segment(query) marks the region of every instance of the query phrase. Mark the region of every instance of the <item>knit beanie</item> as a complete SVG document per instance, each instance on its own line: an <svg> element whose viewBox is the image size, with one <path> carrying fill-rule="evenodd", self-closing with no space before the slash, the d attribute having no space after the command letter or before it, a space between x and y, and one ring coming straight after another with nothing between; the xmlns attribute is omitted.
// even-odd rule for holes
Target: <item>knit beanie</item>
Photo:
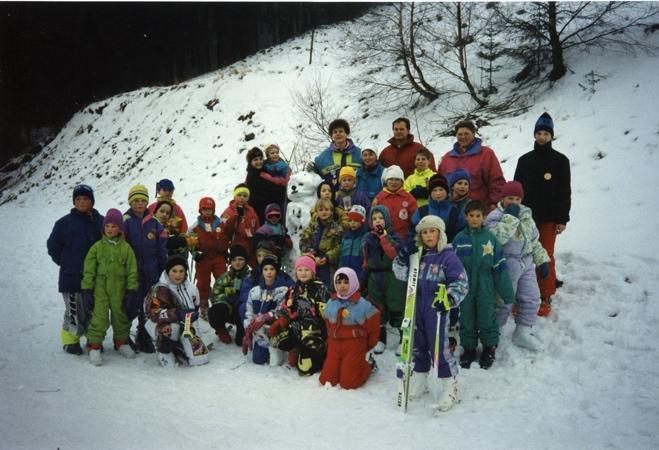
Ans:
<svg viewBox="0 0 659 450"><path fill-rule="evenodd" d="M279 262L277 257L273 255L268 255L262 260L261 265L261 270L267 266L273 266L278 273L280 270Z"/></svg>
<svg viewBox="0 0 659 450"><path fill-rule="evenodd" d="M278 204L274 203L271 203L266 206L265 211L265 216L266 218L272 215L277 215L281 216L281 208Z"/></svg>
<svg viewBox="0 0 659 450"><path fill-rule="evenodd" d="M258 157L264 158L264 154L262 150L258 147L254 147L248 151L246 157L247 162L249 165L252 161L252 160Z"/></svg>
<svg viewBox="0 0 659 450"><path fill-rule="evenodd" d="M440 232L440 237L437 246L437 250L440 251L446 247L447 243L447 237L445 231L445 223L440 217L432 215L425 215L420 221L417 225L415 229L416 233L416 242L418 246L424 245L421 236L422 231L428 229L438 229Z"/></svg>
<svg viewBox="0 0 659 450"><path fill-rule="evenodd" d="M372 152L375 154L376 158L378 157L378 153L377 150L374 149L377 147L373 146L372 147L368 147L362 148L361 153L362 154L367 151Z"/></svg>
<svg viewBox="0 0 659 450"><path fill-rule="evenodd" d="M347 166L345 166L340 169L339 176L339 182L345 177L350 177L354 179L356 179L356 174L355 170L351 167Z"/></svg>
<svg viewBox="0 0 659 450"><path fill-rule="evenodd" d="M186 259L179 255L174 255L168 259L165 265L165 272L168 274L173 267L179 265L183 266L186 272L188 271L188 264Z"/></svg>
<svg viewBox="0 0 659 450"><path fill-rule="evenodd" d="M149 199L148 189L143 185L136 185L131 187L129 191L128 198L128 204L130 205L133 201L138 200L143 200L148 203Z"/></svg>
<svg viewBox="0 0 659 450"><path fill-rule="evenodd" d="M358 278L355 272L352 268L346 267L342 267L335 272L333 280L336 287L336 281L339 275L343 274L348 277L349 283L349 290L346 296L342 296L337 292L337 297L343 299L349 299L359 290L360 286Z"/></svg>
<svg viewBox="0 0 659 450"><path fill-rule="evenodd" d="M248 259L248 255L246 250L243 246L239 245L234 245L230 247L229 252L229 261L231 261L235 258L237 257L241 257L245 259Z"/></svg>
<svg viewBox="0 0 659 450"><path fill-rule="evenodd" d="M354 221L362 223L364 223L366 219L366 211L364 207L360 205L353 205L349 211L348 214L348 218L350 221Z"/></svg>
<svg viewBox="0 0 659 450"><path fill-rule="evenodd" d="M123 215L118 209L111 208L107 212L103 220L103 227L108 224L113 224L117 226L120 230L123 235L124 231L124 224Z"/></svg>
<svg viewBox="0 0 659 450"><path fill-rule="evenodd" d="M162 189L169 191L174 191L175 189L174 185L172 181L168 179L163 179L159 181L158 181L156 185L156 192Z"/></svg>
<svg viewBox="0 0 659 450"><path fill-rule="evenodd" d="M95 201L93 189L88 185L84 184L80 184L75 186L73 192L72 198L75 205L75 198L79 196L83 196L89 198L91 201L93 207Z"/></svg>
<svg viewBox="0 0 659 450"><path fill-rule="evenodd" d="M554 126L553 121L550 115L545 111L538 119L535 125L534 130L534 134L539 131L546 131L550 133L553 139L554 133Z"/></svg>
<svg viewBox="0 0 659 450"><path fill-rule="evenodd" d="M305 267L311 270L311 271L315 276L316 272L316 264L314 260L310 257L305 255L301 255L303 256L298 257L296 261L295 260L294 268L295 272L299 267Z"/></svg>
<svg viewBox="0 0 659 450"><path fill-rule="evenodd" d="M442 187L449 194L449 185L448 181L446 177L440 174L436 174L431 176L428 182L428 189L431 193L435 187Z"/></svg>
<svg viewBox="0 0 659 450"><path fill-rule="evenodd" d="M507 181L502 188L501 198L509 196L514 196L519 197L523 199L524 195L523 187L521 183L517 181Z"/></svg>
<svg viewBox="0 0 659 450"><path fill-rule="evenodd" d="M392 166L385 168L383 172L382 179L384 185L388 179L398 179L403 180L405 179L404 174L401 168L397 165L392 165Z"/></svg>
<svg viewBox="0 0 659 450"><path fill-rule="evenodd" d="M458 168L453 172L447 175L447 180L451 189L455 184L455 183L461 180L466 180L471 187L471 179L470 175L468 171L462 168Z"/></svg>

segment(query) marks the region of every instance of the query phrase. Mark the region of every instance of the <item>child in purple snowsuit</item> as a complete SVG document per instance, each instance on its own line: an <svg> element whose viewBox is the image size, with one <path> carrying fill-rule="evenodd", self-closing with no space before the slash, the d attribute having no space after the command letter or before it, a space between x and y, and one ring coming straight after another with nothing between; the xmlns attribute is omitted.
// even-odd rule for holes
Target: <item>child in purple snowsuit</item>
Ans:
<svg viewBox="0 0 659 450"><path fill-rule="evenodd" d="M167 260L167 250L166 246L168 235L164 227L152 216L145 213L149 197L147 188L142 185L136 185L129 190L128 201L131 208L124 213L124 235L126 240L131 246L136 256L139 280L139 297L144 299L152 286L158 282ZM138 316L137 350L146 353L154 353L153 341L144 328L145 317L142 309Z"/></svg>
<svg viewBox="0 0 659 450"><path fill-rule="evenodd" d="M458 401L457 364L451 351L448 337L449 327L449 311L459 307L460 302L465 298L468 292L468 281L466 271L452 248L447 242L444 222L437 216L427 215L416 225L416 237L417 249L421 250L416 296L416 319L414 335L414 369L410 386L410 398L418 398L426 391L428 376L432 365L435 375L441 384L441 391L437 404L437 410L446 411ZM437 301L439 284L445 284L448 297L449 309L442 301ZM403 257L399 256L395 259L394 271L400 279L404 278L399 265L407 265L409 260L404 262ZM435 348L437 329L439 348Z"/></svg>
<svg viewBox="0 0 659 450"><path fill-rule="evenodd" d="M521 204L524 195L521 183L513 180L505 184L502 189L502 199L488 215L485 222L485 227L492 231L502 246L513 288L515 292L515 300L516 310L515 321L517 325L512 338L515 344L535 351L540 349L540 342L533 333L532 328L535 324L540 303L540 293L536 276L536 265L542 278L549 274L549 257L539 241L539 233L533 220L531 209ZM509 304L500 308L497 314L497 322L500 328L504 326L510 314L513 305Z"/></svg>

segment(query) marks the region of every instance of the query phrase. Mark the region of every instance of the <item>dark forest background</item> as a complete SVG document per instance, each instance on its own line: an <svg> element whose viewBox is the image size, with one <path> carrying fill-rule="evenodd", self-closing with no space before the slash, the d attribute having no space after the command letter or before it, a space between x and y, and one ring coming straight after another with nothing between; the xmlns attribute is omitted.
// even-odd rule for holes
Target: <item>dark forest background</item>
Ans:
<svg viewBox="0 0 659 450"><path fill-rule="evenodd" d="M125 3L0 3L0 164L21 153L33 153L80 109L89 103L123 92L150 85L169 85L223 67L260 50L283 42L315 27L357 17L373 4L339 3Z"/></svg>

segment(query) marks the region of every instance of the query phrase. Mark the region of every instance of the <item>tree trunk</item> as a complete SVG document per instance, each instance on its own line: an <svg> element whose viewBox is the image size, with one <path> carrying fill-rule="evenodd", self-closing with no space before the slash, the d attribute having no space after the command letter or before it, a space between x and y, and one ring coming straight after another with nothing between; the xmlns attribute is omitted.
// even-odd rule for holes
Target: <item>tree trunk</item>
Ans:
<svg viewBox="0 0 659 450"><path fill-rule="evenodd" d="M457 37L458 39L457 44L459 55L460 68L463 76L463 80L472 98L481 108L488 104L488 101L479 97L470 79L467 68L466 42L462 31L462 7L460 3L456 3L457 13L456 17L457 25Z"/></svg>
<svg viewBox="0 0 659 450"><path fill-rule="evenodd" d="M548 30L550 38L550 43L552 54L552 62L553 66L549 76L549 81L556 81L565 75L567 71L564 61L563 54L563 49L557 29L556 25L557 23L557 9L556 2L553 1L548 3Z"/></svg>

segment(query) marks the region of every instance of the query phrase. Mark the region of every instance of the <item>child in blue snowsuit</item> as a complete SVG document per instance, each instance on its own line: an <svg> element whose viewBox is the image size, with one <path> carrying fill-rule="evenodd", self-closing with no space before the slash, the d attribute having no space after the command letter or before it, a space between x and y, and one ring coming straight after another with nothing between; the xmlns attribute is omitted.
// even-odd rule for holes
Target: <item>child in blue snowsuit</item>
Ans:
<svg viewBox="0 0 659 450"><path fill-rule="evenodd" d="M421 252L416 297L416 325L414 333L414 369L410 386L410 398L419 398L426 390L429 371L433 365L434 374L441 383L441 392L436 406L441 412L451 408L458 399L457 364L450 348L448 337L449 321L449 311L458 307L468 293L468 280L464 267L447 241L443 221L438 217L430 215L424 217L416 227L416 243ZM448 305L436 300L438 296L438 288L440 283L445 285L448 296ZM409 264L409 256L407 262L397 256L395 266ZM395 273L402 278L400 271L396 269Z"/></svg>
<svg viewBox="0 0 659 450"><path fill-rule="evenodd" d="M378 160L378 157L374 150L366 148L361 151L362 163L356 172L357 184L357 190L366 193L369 201L372 202L376 195L383 189L382 178L384 167Z"/></svg>
<svg viewBox="0 0 659 450"><path fill-rule="evenodd" d="M366 210L360 205L353 205L348 214L349 224L350 228L344 232L341 244L341 251L339 267L348 267L354 270L363 289L366 282L363 273L364 257L362 253L362 245L364 238L369 230L366 220Z"/></svg>
<svg viewBox="0 0 659 450"><path fill-rule="evenodd" d="M102 223L104 218L94 207L94 194L92 188L87 185L81 184L74 187L73 194L73 207L69 213L58 220L55 224L47 242L48 253L52 259L60 268L59 273L58 288L63 298L65 306L64 319L60 335L63 348L67 353L79 355L83 353L79 341L85 330L92 311L85 310L81 293L81 285L84 259L91 246L101 238Z"/></svg>
<svg viewBox="0 0 659 450"><path fill-rule="evenodd" d="M145 213L149 198L147 187L140 185L136 185L129 190L128 201L130 208L124 214L124 235L126 240L131 246L136 256L139 280L139 298L145 298L151 287L158 282L167 261L167 250L166 246L168 238L167 230L154 217ZM142 304L138 315L137 346L138 350L145 353L154 353L153 341L144 328L145 318Z"/></svg>

